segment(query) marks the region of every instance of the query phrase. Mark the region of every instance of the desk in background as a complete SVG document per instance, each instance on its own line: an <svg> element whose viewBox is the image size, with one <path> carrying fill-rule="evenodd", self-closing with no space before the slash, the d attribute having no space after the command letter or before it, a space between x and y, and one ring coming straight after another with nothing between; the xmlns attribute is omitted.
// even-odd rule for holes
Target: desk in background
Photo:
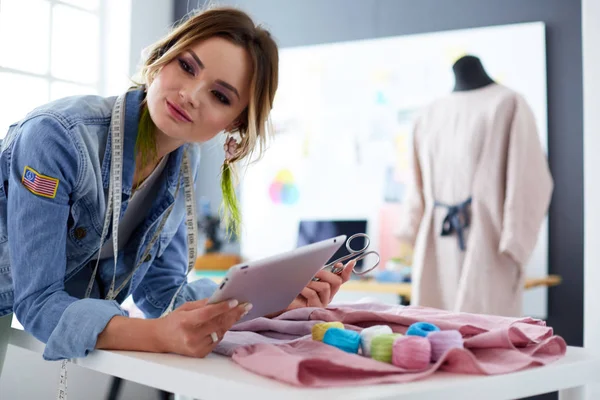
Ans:
<svg viewBox="0 0 600 400"><path fill-rule="evenodd" d="M395 294L402 298L404 301L409 302L411 297L411 283L395 283L379 282L374 279L353 279L341 286L340 291L361 292L384 293ZM561 277L556 275L550 275L543 278L528 278L525 282L525 289L530 289L543 286L550 287L561 284ZM222 271L196 270L192 275L191 279L208 278L219 284L225 275L226 271Z"/></svg>

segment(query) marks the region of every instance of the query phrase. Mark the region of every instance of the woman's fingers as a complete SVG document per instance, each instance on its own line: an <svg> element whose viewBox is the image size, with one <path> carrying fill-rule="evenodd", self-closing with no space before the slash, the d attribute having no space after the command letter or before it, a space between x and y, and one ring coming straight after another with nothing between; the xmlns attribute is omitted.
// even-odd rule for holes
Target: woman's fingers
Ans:
<svg viewBox="0 0 600 400"><path fill-rule="evenodd" d="M226 332L244 315L253 307L247 303L228 308L234 302L224 302L205 307L204 314L199 314L198 310L193 310L187 314L194 313L196 317L192 321L195 323L187 324L183 327L184 331L183 337L184 345L187 350L186 352L196 357L202 357L211 352L214 348L223 338ZM211 319L198 320L199 315L212 315Z"/></svg>
<svg viewBox="0 0 600 400"><path fill-rule="evenodd" d="M300 294L306 299L306 306L311 307L323 307L323 306L317 293L314 289L312 289L307 286L307 287L303 288Z"/></svg>
<svg viewBox="0 0 600 400"><path fill-rule="evenodd" d="M347 263L340 275L342 279L343 283L347 282L350 278L354 268L356 265L356 260L351 260L351 261Z"/></svg>
<svg viewBox="0 0 600 400"><path fill-rule="evenodd" d="M209 304L204 306L200 306L192 310L187 311L191 314L188 317L191 319L192 323L198 326L203 324L210 320L231 310L238 306L238 301L234 299L233 300L225 301L219 303L213 304Z"/></svg>
<svg viewBox="0 0 600 400"><path fill-rule="evenodd" d="M331 283L324 280L319 281L311 281L306 287L315 291L319 299L321 306L325 306L329 303L331 296Z"/></svg>

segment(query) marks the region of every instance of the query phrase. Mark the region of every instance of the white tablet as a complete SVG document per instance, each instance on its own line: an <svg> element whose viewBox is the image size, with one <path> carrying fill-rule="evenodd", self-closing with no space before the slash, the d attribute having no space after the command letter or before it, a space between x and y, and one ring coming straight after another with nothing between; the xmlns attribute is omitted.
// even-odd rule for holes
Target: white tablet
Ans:
<svg viewBox="0 0 600 400"><path fill-rule="evenodd" d="M209 299L210 304L232 299L236 299L241 303L250 302L253 306L252 310L237 323L271 314L285 309L311 280L314 276L346 241L346 235L336 237L300 247L288 252L259 260L236 265L230 268L219 287Z"/></svg>

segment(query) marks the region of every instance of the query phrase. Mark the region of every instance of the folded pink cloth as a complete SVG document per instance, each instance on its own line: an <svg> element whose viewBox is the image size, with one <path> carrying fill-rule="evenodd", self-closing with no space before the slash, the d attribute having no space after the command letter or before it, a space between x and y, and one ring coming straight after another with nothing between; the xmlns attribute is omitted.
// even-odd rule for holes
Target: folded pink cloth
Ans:
<svg viewBox="0 0 600 400"><path fill-rule="evenodd" d="M513 318L463 313L454 313L430 308L393 306L372 303L366 304L347 305L325 309L307 308L287 312L274 319L260 318L237 325L234 330L228 332L215 352L232 356L233 361L255 373L297 386L324 387L406 382L424 378L439 370L459 373L492 375L518 371L529 367L545 365L562 357L566 351L566 344L562 338L553 335L552 328L546 326L544 321L528 318ZM460 331L465 341L465 349L453 349L445 353L438 362L419 372L409 371L355 354L350 354L328 345L311 340L311 327L317 322L342 321L347 329L359 330L377 324L387 324L396 332L404 333L411 323L423 321L435 324L443 330L454 329Z"/></svg>

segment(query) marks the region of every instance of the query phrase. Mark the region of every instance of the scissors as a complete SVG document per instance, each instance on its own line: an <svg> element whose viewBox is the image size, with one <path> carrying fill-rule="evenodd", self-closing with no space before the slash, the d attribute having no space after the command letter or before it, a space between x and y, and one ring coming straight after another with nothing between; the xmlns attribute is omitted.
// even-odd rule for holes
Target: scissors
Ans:
<svg viewBox="0 0 600 400"><path fill-rule="evenodd" d="M357 271L355 266L353 269L353 273L360 276L366 274L376 268L380 262L380 255L375 251L366 251L370 244L370 238L365 233L358 233L351 236L346 242L346 248L350 254L341 257L325 265L322 269L338 275L343 271L344 267L336 267L335 265L339 263L344 263L347 261L353 260L358 261L363 259L372 254L377 257L377 261L369 268L365 270ZM351 244L353 240L360 237L364 237L365 243L363 247L357 250L353 249ZM312 281L320 281L320 279L315 277Z"/></svg>

